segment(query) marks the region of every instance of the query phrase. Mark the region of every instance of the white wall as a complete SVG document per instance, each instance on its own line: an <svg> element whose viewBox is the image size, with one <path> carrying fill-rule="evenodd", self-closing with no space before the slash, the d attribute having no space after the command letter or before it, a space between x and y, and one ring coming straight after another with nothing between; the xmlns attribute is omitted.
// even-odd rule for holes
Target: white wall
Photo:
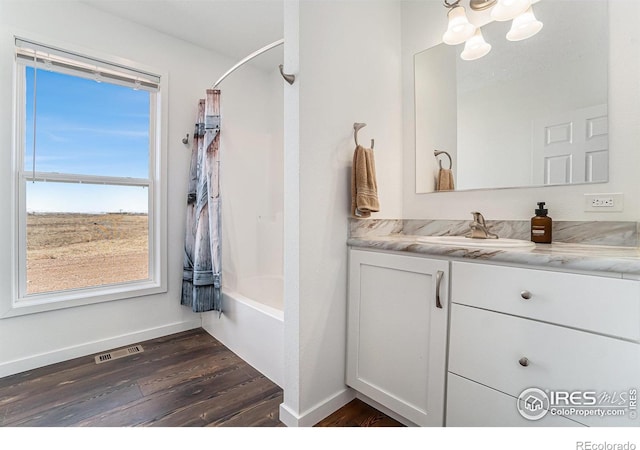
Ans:
<svg viewBox="0 0 640 450"><path fill-rule="evenodd" d="M289 71L300 68L295 86L286 87L285 164L287 171L285 183L285 290L285 397L281 417L287 424L310 425L342 405L349 398L345 386L347 252L345 244L350 207L350 172L354 147L353 122L365 122L368 126L360 131L359 140L367 143L374 137L381 212L372 217L395 218L402 216L402 173L400 49L400 3L393 1L293 1L285 3L285 38L289 46L299 25L299 52L293 55L286 49L285 58ZM299 207L296 211L296 194L288 194L289 190L298 188L296 176L288 171L299 171ZM289 240L289 232L300 235L299 243ZM299 223L291 222L299 212Z"/></svg>
<svg viewBox="0 0 640 450"><path fill-rule="evenodd" d="M640 137L640 85L637 81L640 77L640 59L638 55L634 21L640 14L640 3L634 0L610 0L610 34L609 106L610 134L610 182L605 184L558 187L527 188L427 194L415 194L415 155L413 54L439 43L446 26L446 12L440 1L403 1L402 16L403 128L404 157L403 161L404 175L404 218L455 219L470 219L469 211L480 210L487 219L525 220L531 217L537 201L546 201L550 216L557 220L638 220L640 216L640 185L637 181L637 169L640 165L640 153L637 147ZM587 213L583 211L583 193L606 193L623 192L625 196L625 210L620 213Z"/></svg>
<svg viewBox="0 0 640 450"><path fill-rule="evenodd" d="M4 149L0 159L0 204L9 205L11 198L11 156L12 104L13 43L12 34L14 29L99 52L125 58L169 73L169 83L164 99L168 104L168 200L168 292L164 294L67 309L0 320L0 376L174 332L200 326L200 316L179 305L181 286L184 228L184 209L191 149L180 143L186 133L192 134L197 101L221 74L236 62L187 43L122 20L80 3L64 1L4 1L0 3L0 105L0 145ZM242 130L253 129L258 134L269 127L269 121L261 113L252 111L256 102L268 102L268 75L249 66L224 81L222 99L223 123L227 126L222 146L252 147L257 138L250 135L247 140ZM10 267L11 261L10 214L0 216L0 296L10 296Z"/></svg>

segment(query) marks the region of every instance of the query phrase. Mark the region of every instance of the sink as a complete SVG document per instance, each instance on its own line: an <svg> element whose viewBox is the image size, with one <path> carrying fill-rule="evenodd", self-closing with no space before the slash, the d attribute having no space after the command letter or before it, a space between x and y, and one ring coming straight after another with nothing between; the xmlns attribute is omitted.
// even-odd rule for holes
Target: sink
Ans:
<svg viewBox="0 0 640 450"><path fill-rule="evenodd" d="M529 241L517 239L502 238L496 239L474 239L463 236L421 236L416 238L417 241L421 242L444 245L448 245L466 247L473 246L471 247L502 248L534 248L535 244Z"/></svg>

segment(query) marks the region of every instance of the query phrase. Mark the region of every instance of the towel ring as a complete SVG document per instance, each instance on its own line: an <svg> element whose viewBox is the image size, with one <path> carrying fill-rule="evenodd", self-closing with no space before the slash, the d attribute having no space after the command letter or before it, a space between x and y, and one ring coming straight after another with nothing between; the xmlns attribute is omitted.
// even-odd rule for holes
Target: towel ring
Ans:
<svg viewBox="0 0 640 450"><path fill-rule="evenodd" d="M449 153L445 151L434 150L434 156L436 157L442 154L446 155L449 161L449 169L452 169L452 159ZM439 158L438 161L440 169L442 169L442 162Z"/></svg>
<svg viewBox="0 0 640 450"><path fill-rule="evenodd" d="M358 145L358 139L357 135L359 130L367 125L365 124L367 123L354 123L353 128L354 126L354 140L357 147ZM374 139L371 139L371 149L375 148L374 147Z"/></svg>

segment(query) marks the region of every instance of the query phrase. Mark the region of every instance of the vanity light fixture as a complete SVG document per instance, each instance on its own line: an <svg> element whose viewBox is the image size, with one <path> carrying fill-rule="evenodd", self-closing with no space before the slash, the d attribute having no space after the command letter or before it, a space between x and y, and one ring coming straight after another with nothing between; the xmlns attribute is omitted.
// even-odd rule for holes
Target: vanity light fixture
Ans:
<svg viewBox="0 0 640 450"><path fill-rule="evenodd" d="M469 22L464 7L459 5L460 0L458 0L451 2L444 0L445 7L449 8L448 17L448 26L446 31L443 36L443 41L449 45L457 45L463 43L473 36L477 28Z"/></svg>
<svg viewBox="0 0 640 450"><path fill-rule="evenodd" d="M543 28L543 23L537 20L533 12L531 6L524 13L514 18L510 31L507 33L506 38L510 41L518 41L529 38L539 32Z"/></svg>
<svg viewBox="0 0 640 450"><path fill-rule="evenodd" d="M491 11L491 17L497 21L506 21L515 19L518 16L526 11L531 5L531 0L494 0L495 5ZM469 0L473 3L474 3L474 0Z"/></svg>
<svg viewBox="0 0 640 450"><path fill-rule="evenodd" d="M468 61L478 59L486 55L491 49L491 45L487 43L484 39L480 28L478 28L472 37L466 41L464 49L461 55L461 59Z"/></svg>
<svg viewBox="0 0 640 450"><path fill-rule="evenodd" d="M505 37L510 41L519 41L533 36L542 29L543 24L535 18L532 8L532 0L469 0L469 7L474 11L483 11L491 8L491 17L497 21L504 21L513 20L511 28ZM460 4L460 0L443 0L445 7L449 8L447 30L443 36L443 42L450 45L457 45L465 42L465 47L461 55L462 60L474 60L488 54L492 46L485 41L479 28L469 22L464 9Z"/></svg>

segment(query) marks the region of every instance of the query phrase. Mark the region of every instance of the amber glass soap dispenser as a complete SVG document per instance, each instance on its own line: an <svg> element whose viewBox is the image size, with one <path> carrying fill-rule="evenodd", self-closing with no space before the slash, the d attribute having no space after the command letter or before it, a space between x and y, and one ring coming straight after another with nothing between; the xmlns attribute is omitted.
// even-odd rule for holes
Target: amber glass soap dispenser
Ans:
<svg viewBox="0 0 640 450"><path fill-rule="evenodd" d="M535 211L536 216L531 219L531 241L535 243L552 243L552 219L548 215L548 210L544 208L546 202L538 202L538 207Z"/></svg>

